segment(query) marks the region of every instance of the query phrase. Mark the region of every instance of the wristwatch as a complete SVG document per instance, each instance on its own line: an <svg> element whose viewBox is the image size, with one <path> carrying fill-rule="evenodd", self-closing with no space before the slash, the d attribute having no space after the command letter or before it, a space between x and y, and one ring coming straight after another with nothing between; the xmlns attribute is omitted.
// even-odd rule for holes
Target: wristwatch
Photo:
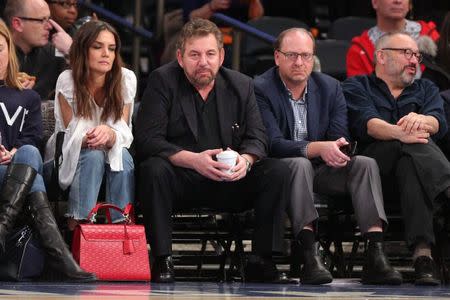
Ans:
<svg viewBox="0 0 450 300"><path fill-rule="evenodd" d="M249 173L251 170L252 165L248 159L243 156L241 156L245 159L246 163L246 173Z"/></svg>

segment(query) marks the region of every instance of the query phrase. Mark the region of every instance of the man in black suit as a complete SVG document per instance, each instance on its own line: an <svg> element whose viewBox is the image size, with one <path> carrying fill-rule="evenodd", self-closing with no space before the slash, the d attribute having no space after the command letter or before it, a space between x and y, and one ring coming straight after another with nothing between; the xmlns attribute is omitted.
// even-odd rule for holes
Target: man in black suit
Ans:
<svg viewBox="0 0 450 300"><path fill-rule="evenodd" d="M139 198L142 203L152 252L156 259L152 269L152 280L158 282L173 282L172 243L171 237L172 229L171 214L181 208L207 207L233 211L253 208L255 212L255 224L253 250L255 254L246 266L247 280L262 281L272 281L278 278L276 267L271 259L272 251L280 251L283 224L282 220L284 195L289 171L287 165L278 160L266 158L267 146L265 131L256 102L252 82L249 77L221 66L224 58L222 36L215 23L202 19L194 19L183 27L177 47L177 60L159 68L150 75L137 118L135 130L137 157L139 161ZM217 154L228 148L237 152L236 166L230 172L223 171L229 167L215 160Z"/></svg>

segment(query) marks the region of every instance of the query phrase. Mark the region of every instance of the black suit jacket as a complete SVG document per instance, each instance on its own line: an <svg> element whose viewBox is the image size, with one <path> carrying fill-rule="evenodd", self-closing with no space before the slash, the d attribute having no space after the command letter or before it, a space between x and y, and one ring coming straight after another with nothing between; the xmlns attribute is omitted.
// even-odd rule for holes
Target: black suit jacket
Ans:
<svg viewBox="0 0 450 300"><path fill-rule="evenodd" d="M152 156L158 156L166 158L182 150L194 151L197 143L197 117L194 99L192 91L193 87L187 79L182 68L174 61L157 69L150 74L137 116L135 128L135 139L136 151L138 160L143 160ZM248 77L238 72L221 67L215 81L215 88L217 100L217 106L219 121L220 135L224 148L229 147L238 152L252 154L260 158L267 156L267 140L264 128L256 102L252 80Z"/></svg>

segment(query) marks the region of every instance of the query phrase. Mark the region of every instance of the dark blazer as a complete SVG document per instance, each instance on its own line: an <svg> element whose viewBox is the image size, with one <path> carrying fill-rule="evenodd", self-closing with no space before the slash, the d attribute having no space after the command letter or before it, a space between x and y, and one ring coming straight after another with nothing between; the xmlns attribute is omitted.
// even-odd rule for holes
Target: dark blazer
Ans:
<svg viewBox="0 0 450 300"><path fill-rule="evenodd" d="M313 72L309 78L307 85L307 125L308 135L305 141L293 141L294 123L294 116L288 93L284 85L279 76L278 67L274 67L254 79L256 97L268 135L270 148L269 155L276 157L293 157L302 156L300 149L307 143L315 141L329 141L336 140L341 137L349 139L346 103L339 82L331 77L324 74Z"/></svg>
<svg viewBox="0 0 450 300"><path fill-rule="evenodd" d="M166 158L182 150L194 151L198 136L197 131L197 117L193 93L193 87L187 79L182 68L174 61L157 69L150 74L137 116L135 128L135 143L138 160L142 160L152 156L158 156ZM219 121L220 135L224 148L228 147L240 153L252 154L263 159L267 154L267 140L264 127L255 99L253 84L250 78L238 72L221 67L215 81L215 88Z"/></svg>

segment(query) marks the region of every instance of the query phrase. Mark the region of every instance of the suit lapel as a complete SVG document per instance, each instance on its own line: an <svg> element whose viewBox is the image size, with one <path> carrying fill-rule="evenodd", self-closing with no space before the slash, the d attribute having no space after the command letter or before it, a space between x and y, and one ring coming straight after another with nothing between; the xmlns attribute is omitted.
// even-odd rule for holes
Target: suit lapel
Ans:
<svg viewBox="0 0 450 300"><path fill-rule="evenodd" d="M219 123L220 133L222 144L226 147L232 147L232 137L233 117L231 116L236 116L236 112L234 110L235 105L234 104L235 98L227 86L225 81L222 76L218 73L215 84L215 88L217 104L217 111Z"/></svg>
<svg viewBox="0 0 450 300"><path fill-rule="evenodd" d="M307 120L308 140L316 140L318 136L318 131L320 124L319 125L320 119L320 102L318 94L317 87L313 80L308 79L308 83L307 104Z"/></svg>
<svg viewBox="0 0 450 300"><path fill-rule="evenodd" d="M178 97L189 127L193 134L196 140L198 140L198 123L196 110L194 101L193 92L193 88L187 79L185 79L183 87L178 94Z"/></svg>
<svg viewBox="0 0 450 300"><path fill-rule="evenodd" d="M278 83L279 87L273 90L278 92L279 93L278 98L283 100L281 102L282 108L282 109L285 113L289 130L290 139L294 137L294 118L292 106L290 102L288 93L285 86L280 77L278 72L278 68L275 68L274 71L275 72L274 76L276 76L278 80L277 85Z"/></svg>

